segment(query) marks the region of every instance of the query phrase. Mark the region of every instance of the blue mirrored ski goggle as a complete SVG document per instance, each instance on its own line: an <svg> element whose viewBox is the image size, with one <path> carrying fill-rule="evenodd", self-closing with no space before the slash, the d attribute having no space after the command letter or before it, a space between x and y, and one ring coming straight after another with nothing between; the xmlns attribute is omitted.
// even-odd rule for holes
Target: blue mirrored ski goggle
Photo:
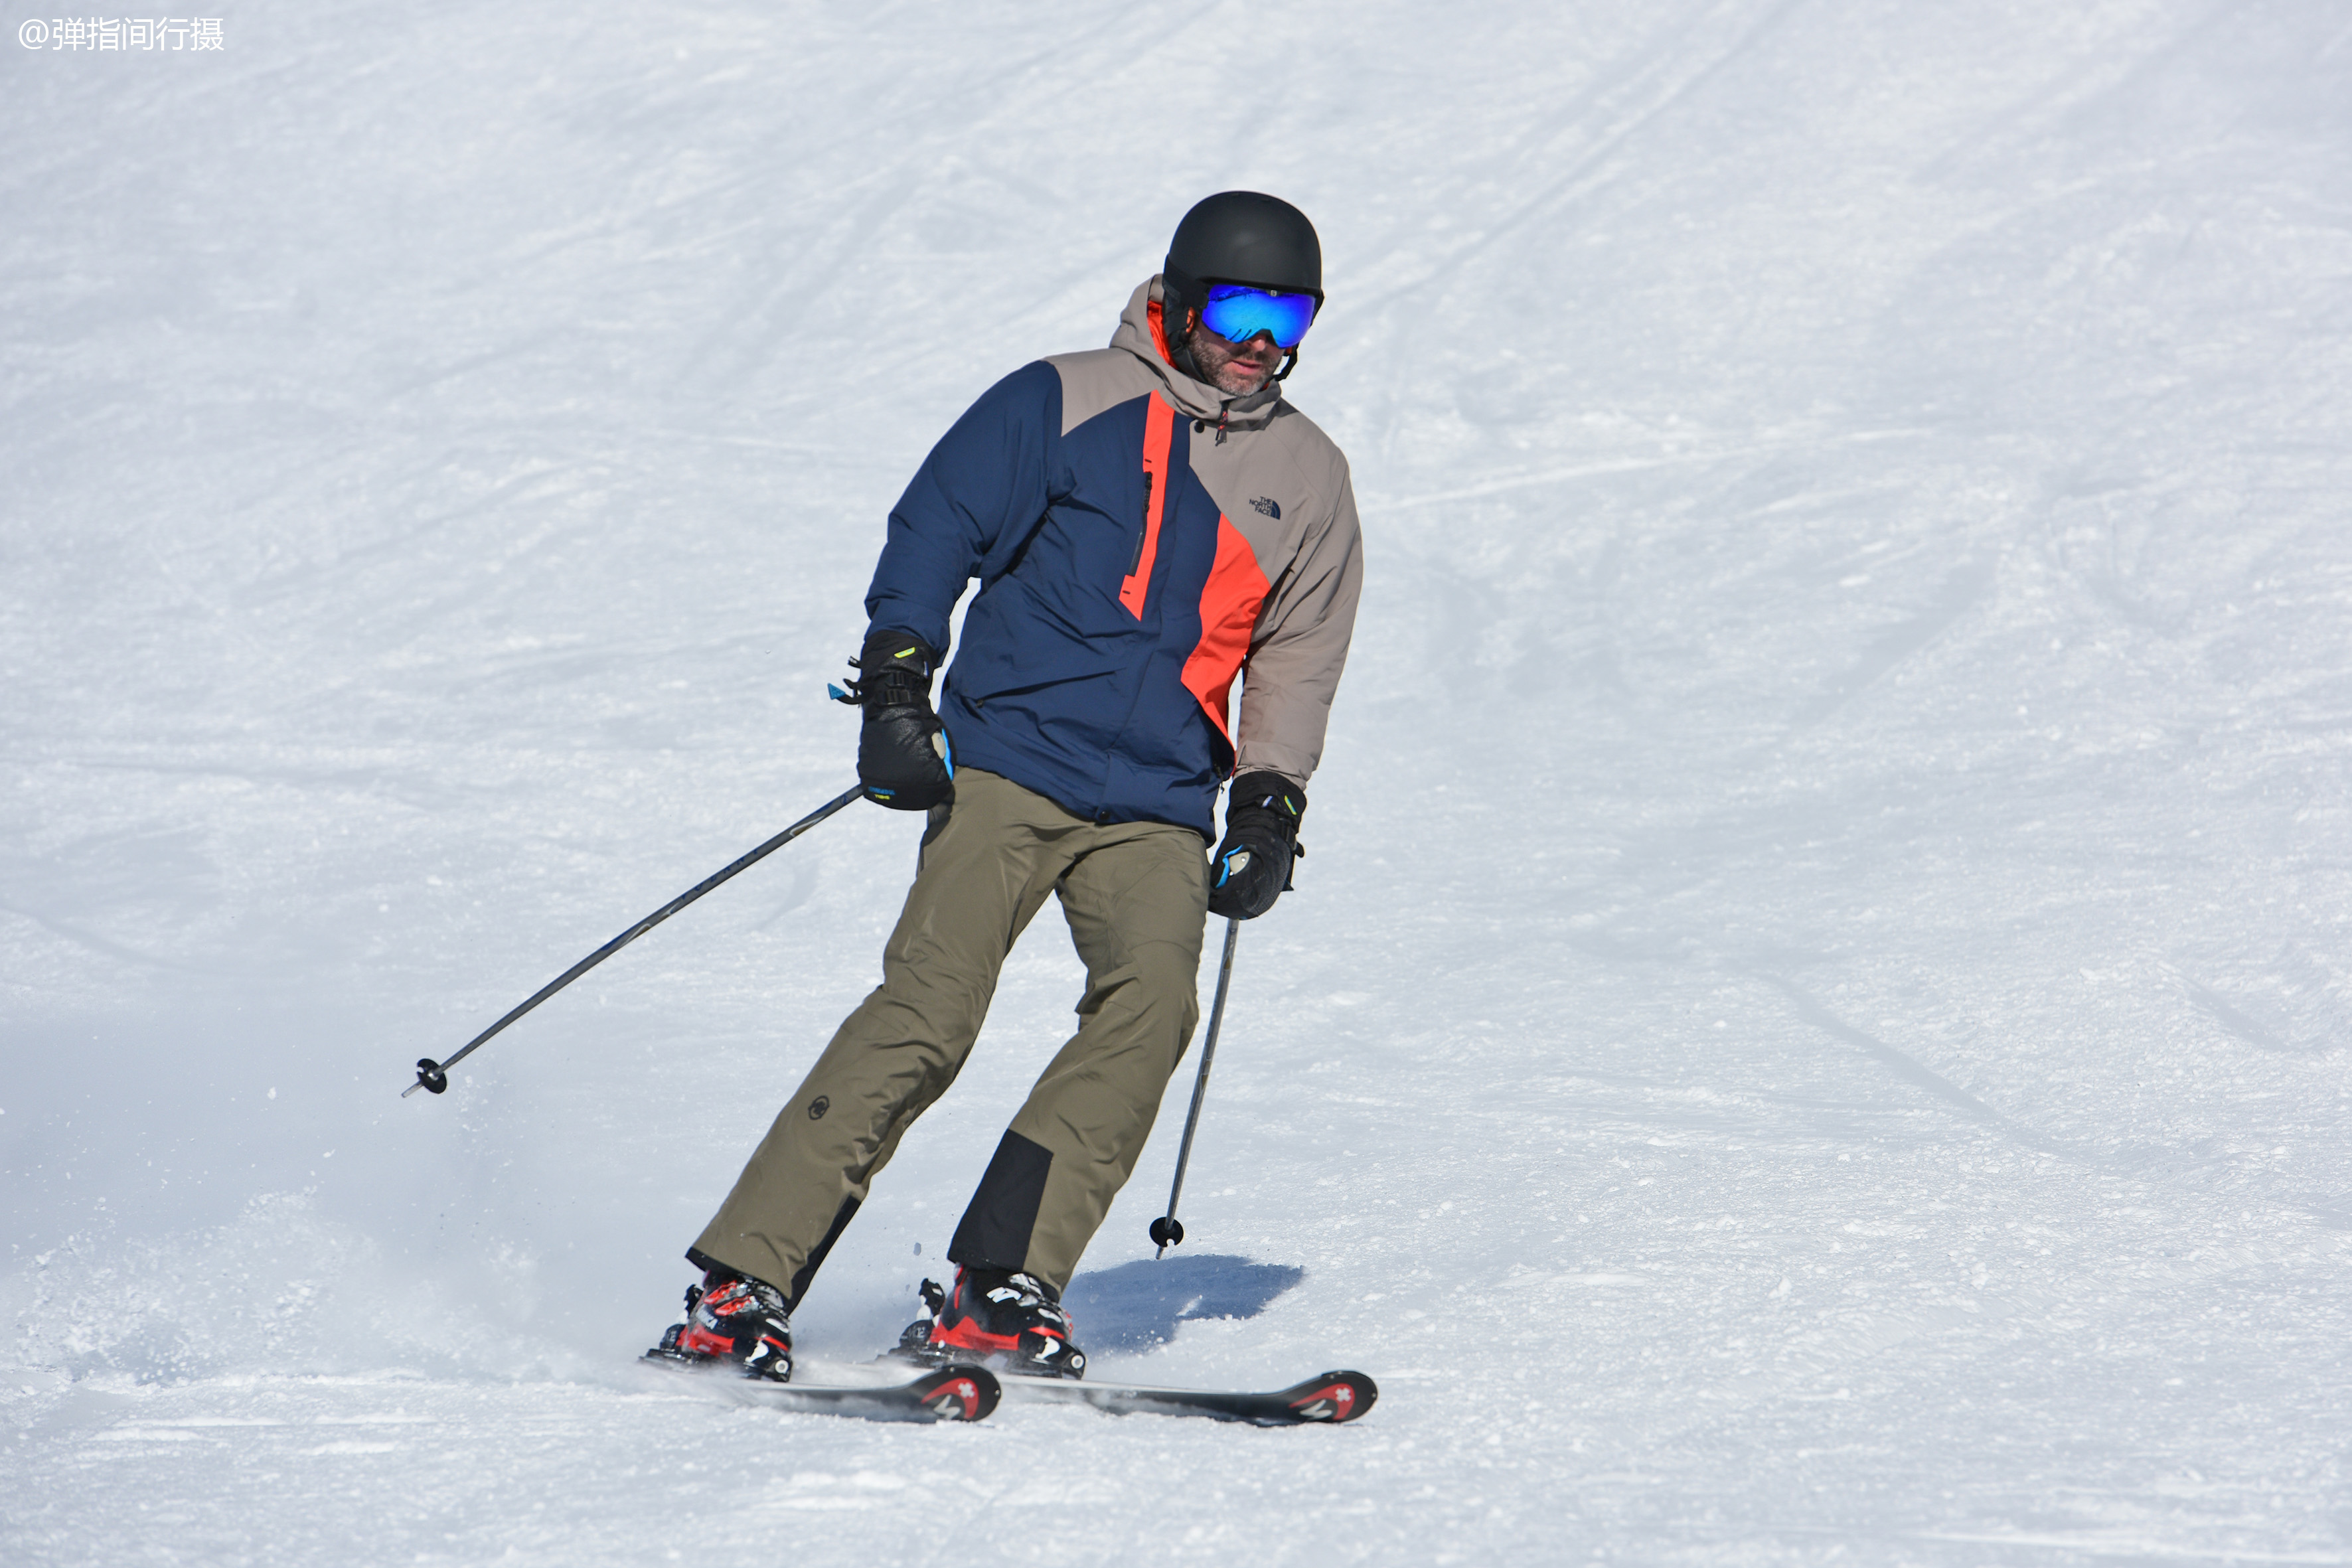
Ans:
<svg viewBox="0 0 2352 1568"><path fill-rule="evenodd" d="M1315 295L1300 292L1276 292L1238 284L1212 284L1200 319L1209 330L1234 343L1245 343L1262 331L1270 333L1275 343L1284 349L1295 348L1305 335L1321 304Z"/></svg>

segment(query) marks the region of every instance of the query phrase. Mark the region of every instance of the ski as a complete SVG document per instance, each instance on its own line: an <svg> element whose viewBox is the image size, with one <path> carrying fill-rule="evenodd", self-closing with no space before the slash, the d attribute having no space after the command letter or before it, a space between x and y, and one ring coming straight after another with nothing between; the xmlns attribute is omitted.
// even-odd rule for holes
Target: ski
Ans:
<svg viewBox="0 0 2352 1568"><path fill-rule="evenodd" d="M1379 1390L1371 1378L1359 1371L1329 1371L1277 1392L1253 1393L1103 1384L1079 1380L1007 1375L1003 1382L1007 1393L1020 1400L1084 1404L1116 1415L1140 1414L1203 1417L1265 1426L1343 1423L1360 1418L1376 1401Z"/></svg>
<svg viewBox="0 0 2352 1568"><path fill-rule="evenodd" d="M903 1384L872 1386L790 1384L739 1375L703 1358L692 1358L656 1348L644 1352L645 1363L700 1375L731 1402L770 1409L879 1421L924 1422L976 1422L988 1416L1000 1404L1003 1384L984 1367L952 1363Z"/></svg>

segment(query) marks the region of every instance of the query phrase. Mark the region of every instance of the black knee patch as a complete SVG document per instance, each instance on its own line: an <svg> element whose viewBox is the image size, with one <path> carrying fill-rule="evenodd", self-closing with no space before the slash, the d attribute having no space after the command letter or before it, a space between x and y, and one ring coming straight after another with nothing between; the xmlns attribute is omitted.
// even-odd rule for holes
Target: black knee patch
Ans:
<svg viewBox="0 0 2352 1568"><path fill-rule="evenodd" d="M859 1200L855 1195L845 1198L828 1231L809 1255L802 1268L795 1272L788 1293L789 1308L797 1310L817 1271L859 1207Z"/></svg>
<svg viewBox="0 0 2352 1568"><path fill-rule="evenodd" d="M948 1260L968 1267L1019 1270L1024 1268L1052 1161L1051 1152L1009 1129L1004 1134L951 1240Z"/></svg>

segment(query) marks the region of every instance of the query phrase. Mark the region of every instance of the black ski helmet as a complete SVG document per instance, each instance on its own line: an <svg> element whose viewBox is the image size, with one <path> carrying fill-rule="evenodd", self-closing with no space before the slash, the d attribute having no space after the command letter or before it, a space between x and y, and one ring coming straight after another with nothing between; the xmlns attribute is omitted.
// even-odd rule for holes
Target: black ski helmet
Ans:
<svg viewBox="0 0 2352 1568"><path fill-rule="evenodd" d="M1313 225L1298 208L1274 196L1249 191L1226 191L1202 199L1183 216L1173 234L1162 270L1163 300L1172 331L1186 311L1204 307L1210 282L1239 283L1276 291L1305 292L1322 301L1320 247Z"/></svg>

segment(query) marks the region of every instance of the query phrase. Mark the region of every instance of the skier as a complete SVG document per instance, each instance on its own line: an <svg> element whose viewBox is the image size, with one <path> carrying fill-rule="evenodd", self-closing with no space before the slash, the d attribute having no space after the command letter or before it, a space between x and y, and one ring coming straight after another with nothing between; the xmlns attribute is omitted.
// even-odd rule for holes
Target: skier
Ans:
<svg viewBox="0 0 2352 1568"><path fill-rule="evenodd" d="M1139 1153L1199 1016L1195 983L1206 915L1255 919L1287 888L1301 818L1351 632L1361 577L1359 527L1344 454L1280 393L1322 299L1319 240L1306 216L1276 197L1235 190L1203 199L1179 222L1160 273L1134 289L1108 348L1037 360L987 390L935 447L890 514L849 700L863 707L857 773L868 799L928 816L914 884L884 953L884 980L842 1025L686 1257L705 1274L662 1346L671 1356L732 1361L748 1375L790 1379L790 1315L911 1122L952 1082L972 1046L1007 952L1050 892L1057 895L1087 974L1077 1026L1007 1128L950 1241L957 1279L908 1332L907 1349L938 1360L991 1359L1017 1372L1076 1377L1086 1365L1059 1295ZM953 607L971 579L980 582L935 712L930 695ZM1219 782L1232 777L1224 835L1207 860ZM1228 729L1230 688L1245 668L1237 731Z"/></svg>

